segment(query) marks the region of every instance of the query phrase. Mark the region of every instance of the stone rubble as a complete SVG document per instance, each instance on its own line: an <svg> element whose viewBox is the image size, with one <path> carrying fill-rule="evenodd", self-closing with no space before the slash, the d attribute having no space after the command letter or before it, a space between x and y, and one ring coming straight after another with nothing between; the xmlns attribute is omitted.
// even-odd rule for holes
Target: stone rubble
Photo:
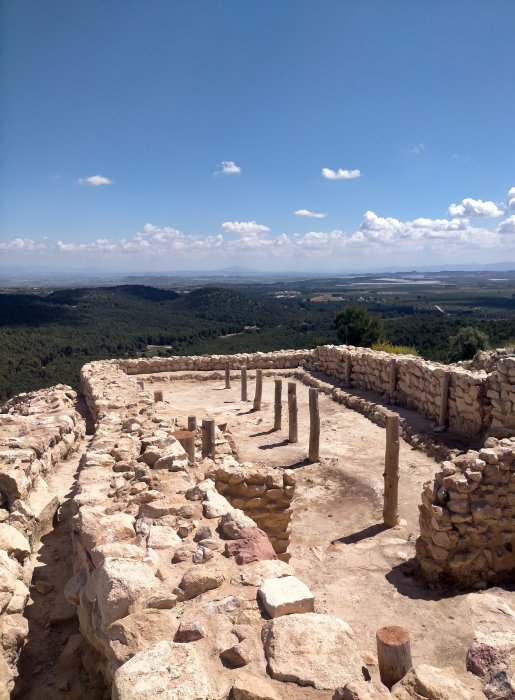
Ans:
<svg viewBox="0 0 515 700"><path fill-rule="evenodd" d="M7 698L14 685L19 654L28 634L28 624L22 614L30 596L29 588L35 563L32 555L36 553L41 539L52 527L52 519L60 504L57 498L50 495L45 478L57 469L60 463L77 449L85 433L85 422L76 410L77 395L69 386L58 385L48 389L17 395L3 405L0 415L0 636L1 643L0 666L0 698Z"/></svg>

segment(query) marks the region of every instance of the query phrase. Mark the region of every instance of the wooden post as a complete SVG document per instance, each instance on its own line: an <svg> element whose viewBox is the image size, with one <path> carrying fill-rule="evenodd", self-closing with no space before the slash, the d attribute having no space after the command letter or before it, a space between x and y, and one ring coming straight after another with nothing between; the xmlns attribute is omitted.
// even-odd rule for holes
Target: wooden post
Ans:
<svg viewBox="0 0 515 700"><path fill-rule="evenodd" d="M309 404L310 424L309 447L308 458L311 463L318 462L319 458L320 430L319 397L319 391L315 388L309 388Z"/></svg>
<svg viewBox="0 0 515 700"><path fill-rule="evenodd" d="M397 377L397 360L393 357L389 362L389 368L388 366L389 376L389 385L388 394L389 402L392 403L394 402L396 389Z"/></svg>
<svg viewBox="0 0 515 700"><path fill-rule="evenodd" d="M210 457L211 459L215 459L215 420L202 420L202 457Z"/></svg>
<svg viewBox="0 0 515 700"><path fill-rule="evenodd" d="M281 430L282 424L282 379L275 379L274 382L275 386L274 401L274 430Z"/></svg>
<svg viewBox="0 0 515 700"><path fill-rule="evenodd" d="M447 426L448 420L448 403L449 389L451 376L451 372L445 372L442 377L441 386L440 406L439 413L438 426L443 427Z"/></svg>
<svg viewBox="0 0 515 700"><path fill-rule="evenodd" d="M411 656L409 632L404 628L397 626L387 626L379 629L376 634L378 661L381 681L389 690L396 683L403 678L413 665Z"/></svg>
<svg viewBox="0 0 515 700"><path fill-rule="evenodd" d="M261 410L262 391L263 373L263 369L256 369L256 377L255 392L255 396L253 406L254 410L257 411Z"/></svg>
<svg viewBox="0 0 515 700"><path fill-rule="evenodd" d="M347 353L345 357L345 381L346 387L350 387L351 385L352 362L352 359L350 353Z"/></svg>
<svg viewBox="0 0 515 700"><path fill-rule="evenodd" d="M196 431L197 425L197 421L196 416L188 416L188 430L193 432Z"/></svg>
<svg viewBox="0 0 515 700"><path fill-rule="evenodd" d="M289 424L289 443L298 443L298 414L296 392L296 382L288 382L288 402Z"/></svg>
<svg viewBox="0 0 515 700"><path fill-rule="evenodd" d="M164 401L163 391L154 391L154 401L155 403Z"/></svg>
<svg viewBox="0 0 515 700"><path fill-rule="evenodd" d="M386 438L385 461L384 482L384 499L383 516L384 524L388 527L393 527L397 525L398 521L398 493L399 471L399 415L391 413L386 416Z"/></svg>
<svg viewBox="0 0 515 700"><path fill-rule="evenodd" d="M186 452L188 456L188 460L190 464L195 463L195 433L192 431L181 430L173 433L173 435L180 443Z"/></svg>
<svg viewBox="0 0 515 700"><path fill-rule="evenodd" d="M138 381L137 383L140 390L144 390L145 387L144 382L145 381Z"/></svg>
<svg viewBox="0 0 515 700"><path fill-rule="evenodd" d="M241 400L243 401L247 401L247 368L248 367L244 366L241 369Z"/></svg>
<svg viewBox="0 0 515 700"><path fill-rule="evenodd" d="M228 389L231 387L230 378L230 364L228 361L225 366L225 388Z"/></svg>

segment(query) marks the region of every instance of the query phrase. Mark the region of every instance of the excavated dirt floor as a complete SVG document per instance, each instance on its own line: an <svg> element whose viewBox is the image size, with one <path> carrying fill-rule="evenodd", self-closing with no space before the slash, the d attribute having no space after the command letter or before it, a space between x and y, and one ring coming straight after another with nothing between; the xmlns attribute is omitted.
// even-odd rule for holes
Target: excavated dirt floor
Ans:
<svg viewBox="0 0 515 700"><path fill-rule="evenodd" d="M438 469L438 463L401 440L400 463L400 526L385 530L382 525L382 499L385 431L361 415L320 394L321 433L320 463L306 464L309 429L308 388L297 381L299 416L299 442L294 445L288 443L286 392L288 378L283 380L283 430L273 432L274 379L264 376L262 411L252 411L254 381L249 381L249 402L240 401L240 383L233 380L231 389L224 389L224 381L188 381L156 382L155 374L152 383L145 384L147 390L162 390L171 416L213 418L219 423L226 422L234 437L239 460L296 469L297 478L291 547L291 562L300 578L306 582L314 593L318 612L326 612L343 618L352 626L366 662L373 666L375 658L375 631L383 625L400 624L410 629L413 663L428 663L437 667L454 666L458 673L465 671L466 652L476 630L512 629L515 619L509 606L515 609L515 593L507 588L497 588L473 593L443 592L431 589L416 577L413 557L418 528L418 506L423 485ZM404 409L401 413L416 425L424 419Z"/></svg>

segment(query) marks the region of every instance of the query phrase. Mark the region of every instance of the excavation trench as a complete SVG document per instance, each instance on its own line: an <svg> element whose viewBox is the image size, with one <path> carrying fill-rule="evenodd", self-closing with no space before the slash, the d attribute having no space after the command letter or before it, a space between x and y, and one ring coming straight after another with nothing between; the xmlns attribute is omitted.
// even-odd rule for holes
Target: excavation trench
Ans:
<svg viewBox="0 0 515 700"><path fill-rule="evenodd" d="M97 700L110 694L105 695L101 677L85 670L93 661L88 657L89 651L80 633L76 607L65 599L64 588L71 576L73 559L71 529L72 518L75 512L73 499L76 492L80 461L91 440L91 434L86 434L72 455L59 463L53 472L47 475L46 481L50 494L59 498L59 507L55 513L48 532L44 533L32 554L34 568L30 588L30 597L23 614L28 623L28 636L21 652L18 664L19 674L11 697L22 700L54 700L58 697L67 700ZM77 409L85 420L88 433L93 429L91 417L84 404L79 402Z"/></svg>

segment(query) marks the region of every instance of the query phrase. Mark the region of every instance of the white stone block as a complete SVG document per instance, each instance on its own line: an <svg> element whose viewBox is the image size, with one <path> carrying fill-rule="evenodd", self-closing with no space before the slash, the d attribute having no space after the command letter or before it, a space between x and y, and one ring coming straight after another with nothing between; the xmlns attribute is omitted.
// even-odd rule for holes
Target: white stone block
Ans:
<svg viewBox="0 0 515 700"><path fill-rule="evenodd" d="M260 587L258 591L258 595L266 611L272 618L297 613L314 612L314 596L307 586L295 576L287 576L282 578L270 578L265 580Z"/></svg>

